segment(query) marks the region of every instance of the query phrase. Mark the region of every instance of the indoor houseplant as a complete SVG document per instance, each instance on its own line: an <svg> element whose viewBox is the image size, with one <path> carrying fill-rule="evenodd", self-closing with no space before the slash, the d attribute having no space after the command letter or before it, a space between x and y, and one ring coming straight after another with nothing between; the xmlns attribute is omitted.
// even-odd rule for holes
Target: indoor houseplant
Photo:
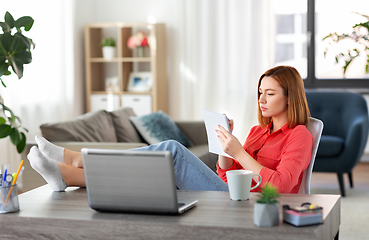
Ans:
<svg viewBox="0 0 369 240"><path fill-rule="evenodd" d="M278 225L279 223L279 206L277 198L279 197L279 193L277 188L268 183L265 187L261 188L261 192L257 200L254 205L254 224L258 226L266 227Z"/></svg>
<svg viewBox="0 0 369 240"><path fill-rule="evenodd" d="M110 60L110 59L114 58L115 46L115 40L116 39L108 37L110 38L104 38L101 43L103 54L104 59Z"/></svg>
<svg viewBox="0 0 369 240"><path fill-rule="evenodd" d="M11 69L17 76L20 80L23 76L23 64L29 64L32 60L31 49L35 46L32 40L22 34L22 27L25 31L29 31L33 25L34 20L30 16L25 16L15 20L9 12L6 12L4 19L6 20L0 23L3 32L0 36L0 82L2 87L6 88L6 85L3 79L3 76L11 75ZM26 137L24 131L27 132L27 130L21 126L21 121L19 117L17 117L11 109L5 105L5 104L0 92L0 138L10 137L11 142L16 146L18 152L20 153L25 149Z"/></svg>
<svg viewBox="0 0 369 240"><path fill-rule="evenodd" d="M358 13L356 13L366 18L366 22L359 23L354 25L351 33L347 33L339 34L337 32L331 33L323 38L323 41L329 41L329 44L338 43L344 40L351 39L355 44L357 46L351 49L347 49L347 51L338 53L335 58L336 62L339 64L340 60L344 60L343 73L345 75L348 67L356 57L357 57L361 54L365 54L367 59L366 63L365 68L366 73L369 73L369 15L365 15ZM328 49L325 49L324 55L326 56Z"/></svg>

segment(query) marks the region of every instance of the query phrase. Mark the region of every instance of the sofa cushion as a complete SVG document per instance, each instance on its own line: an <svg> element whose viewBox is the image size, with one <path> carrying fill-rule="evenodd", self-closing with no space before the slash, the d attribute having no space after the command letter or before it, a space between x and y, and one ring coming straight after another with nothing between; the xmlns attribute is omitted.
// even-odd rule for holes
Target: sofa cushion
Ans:
<svg viewBox="0 0 369 240"><path fill-rule="evenodd" d="M137 115L133 112L132 108L123 108L110 112L113 122L118 142L143 142L143 140L129 119L130 116L135 116Z"/></svg>
<svg viewBox="0 0 369 240"><path fill-rule="evenodd" d="M182 132L174 122L162 111L158 111L158 112L145 115L138 117L131 117L129 118L140 134L145 139L147 143L151 144L155 144L167 140L176 140L186 147L190 147L192 144L188 138Z"/></svg>
<svg viewBox="0 0 369 240"><path fill-rule="evenodd" d="M107 112L103 110L99 110L101 111L87 113L75 119L75 120L52 124L44 124L40 126L43 137L50 141L75 141L98 142L117 142L117 139L111 115Z"/></svg>
<svg viewBox="0 0 369 240"><path fill-rule="evenodd" d="M336 136L324 135L322 135L320 141L320 142L317 153L317 157L333 157L339 155L343 149L344 145L344 139Z"/></svg>

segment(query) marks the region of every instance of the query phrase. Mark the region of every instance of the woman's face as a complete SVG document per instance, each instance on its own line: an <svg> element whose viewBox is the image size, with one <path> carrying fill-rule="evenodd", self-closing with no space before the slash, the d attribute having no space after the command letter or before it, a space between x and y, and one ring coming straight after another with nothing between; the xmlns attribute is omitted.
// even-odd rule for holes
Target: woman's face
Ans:
<svg viewBox="0 0 369 240"><path fill-rule="evenodd" d="M263 117L268 117L277 118L282 117L287 118L288 114L287 109L288 111L288 99L284 92L282 86L272 77L265 76L262 80L260 86L259 91L260 95L259 96L259 103L261 112Z"/></svg>

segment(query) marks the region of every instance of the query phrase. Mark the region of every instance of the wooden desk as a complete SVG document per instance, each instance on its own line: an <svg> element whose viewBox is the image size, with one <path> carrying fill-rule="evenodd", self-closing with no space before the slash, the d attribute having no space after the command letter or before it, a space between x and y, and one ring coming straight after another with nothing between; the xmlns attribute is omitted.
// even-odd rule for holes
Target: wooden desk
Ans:
<svg viewBox="0 0 369 240"><path fill-rule="evenodd" d="M21 210L16 213L0 214L0 239L7 237L14 239L22 238L29 239L115 239L119 238L140 239L274 239L333 239L339 231L340 219L340 195L294 195L282 194L280 198L280 211L283 204L294 206L299 205L303 202L314 202L324 207L324 224L299 228L280 221L279 226L264 228L253 225L253 207L257 194L251 194L249 201L231 201L227 192L199 192L195 191L179 192L180 196L190 199L198 199L199 203L196 207L181 215L172 216L137 214L100 213L89 208L88 203L86 189L82 188L68 188L66 192L53 192L49 186L46 185L20 195L19 200Z"/></svg>

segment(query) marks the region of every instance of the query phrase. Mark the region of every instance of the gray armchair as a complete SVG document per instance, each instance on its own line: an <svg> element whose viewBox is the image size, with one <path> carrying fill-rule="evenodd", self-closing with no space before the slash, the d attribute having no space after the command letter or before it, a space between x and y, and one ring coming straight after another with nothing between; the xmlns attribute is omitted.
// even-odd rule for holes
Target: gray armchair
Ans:
<svg viewBox="0 0 369 240"><path fill-rule="evenodd" d="M343 177L344 172L348 174L351 188L353 187L352 170L360 160L368 138L368 113L366 101L360 94L344 91L332 91L306 90L306 94L308 103L312 116L323 121L324 127L314 166L313 171L318 172L332 172L337 173L340 187L341 195L345 197L345 191Z"/></svg>

